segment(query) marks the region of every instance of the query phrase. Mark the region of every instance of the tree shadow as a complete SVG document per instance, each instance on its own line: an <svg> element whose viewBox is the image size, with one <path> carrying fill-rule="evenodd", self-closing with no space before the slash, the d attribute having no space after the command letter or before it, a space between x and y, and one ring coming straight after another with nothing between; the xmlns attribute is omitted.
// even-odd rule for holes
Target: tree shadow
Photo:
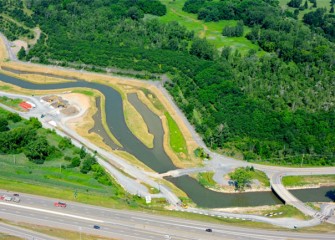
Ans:
<svg viewBox="0 0 335 240"><path fill-rule="evenodd" d="M331 191L326 192L325 196L333 201L335 201L335 190L331 190Z"/></svg>

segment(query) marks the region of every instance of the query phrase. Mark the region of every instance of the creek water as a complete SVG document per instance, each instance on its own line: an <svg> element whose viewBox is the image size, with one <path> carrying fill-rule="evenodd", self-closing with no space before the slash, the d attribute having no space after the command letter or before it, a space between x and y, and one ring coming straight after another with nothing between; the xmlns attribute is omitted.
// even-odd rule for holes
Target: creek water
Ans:
<svg viewBox="0 0 335 240"><path fill-rule="evenodd" d="M154 170L160 173L176 169L172 162L165 152L163 146L163 140L164 132L160 118L155 114L144 104L139 100L136 94L128 94L129 101L143 117L148 126L149 132L155 135L154 142L154 146L152 149L148 148L132 134L125 122L121 96L116 90L109 86L100 83L88 82L72 78L75 82L71 82L52 84L37 84L21 80L4 74L0 74L0 81L18 86L22 88L34 90L45 90L75 88L89 88L99 90L105 97L105 108L107 125L113 134L122 145L124 150L135 156L135 157ZM279 204L280 200L271 192L252 192L233 194L215 192L207 189L202 186L195 180L188 176L184 176L177 178L167 178L172 182L189 196L198 206L203 207L217 208L224 207L238 207L255 206ZM331 198L325 196L331 196L330 192L335 188L320 188L316 190L315 189L297 190L291 192L303 201L329 201ZM101 119L101 113L97 114L95 120L100 121L95 127L102 130ZM28 74L29 72L17 72L15 73ZM102 131L105 139L107 134ZM110 144L113 149L116 145ZM57 77L55 74L51 76Z"/></svg>

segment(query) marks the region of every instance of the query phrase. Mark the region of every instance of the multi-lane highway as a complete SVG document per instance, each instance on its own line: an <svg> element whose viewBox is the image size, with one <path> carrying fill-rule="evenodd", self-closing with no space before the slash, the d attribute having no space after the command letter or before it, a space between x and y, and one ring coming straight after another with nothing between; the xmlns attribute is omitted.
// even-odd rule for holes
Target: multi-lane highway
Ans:
<svg viewBox="0 0 335 240"><path fill-rule="evenodd" d="M59 208L54 206L54 202L59 200L25 194L20 194L21 199L21 203L6 202L0 201L0 218L9 219L14 221L25 222L70 230L78 232L78 239L81 232L119 239L188 239L287 239L333 239L333 235L329 234L308 234L298 233L292 230L291 232L272 231L234 227L228 225L214 224L206 222L193 221L132 211L111 209L82 204L67 201L67 208ZM94 224L100 226L100 229L93 229ZM2 191L0 195L4 194L11 195L8 192ZM206 232L207 227L213 230L211 232Z"/></svg>
<svg viewBox="0 0 335 240"><path fill-rule="evenodd" d="M11 236L15 236L23 239L42 240L58 240L58 238L52 237L45 234L40 233L26 229L21 227L15 226L1 222L0 225L0 232Z"/></svg>

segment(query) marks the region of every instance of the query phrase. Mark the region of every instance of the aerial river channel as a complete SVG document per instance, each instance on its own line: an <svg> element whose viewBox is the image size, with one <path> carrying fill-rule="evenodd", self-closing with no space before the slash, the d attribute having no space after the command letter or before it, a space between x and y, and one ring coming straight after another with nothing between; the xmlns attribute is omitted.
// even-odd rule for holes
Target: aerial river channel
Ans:
<svg viewBox="0 0 335 240"><path fill-rule="evenodd" d="M73 88L89 88L99 90L105 97L105 105L106 119L109 129L122 145L124 150L135 156L135 157L154 170L161 173L171 170L176 169L172 162L165 152L163 146L163 138L164 132L160 118L138 99L136 94L129 94L128 97L130 102L138 111L143 117L148 126L150 132L154 134L154 148L148 148L134 136L127 126L125 121L121 96L116 90L109 86L103 84L85 81L77 79L73 82L60 83L54 84L36 84L18 79L4 74L0 74L0 81L18 86L22 88L34 90L47 90ZM168 179L187 194L199 207L214 208L255 206L281 204L280 200L271 192L252 192L232 194L214 192L203 187L194 179L188 176ZM315 201L330 201L334 196L334 187L324 187L315 189L296 190L290 191L297 197L304 202ZM27 74L27 72L17 72L16 73ZM115 148L115 145L111 147ZM44 74L36 73L42 75Z"/></svg>

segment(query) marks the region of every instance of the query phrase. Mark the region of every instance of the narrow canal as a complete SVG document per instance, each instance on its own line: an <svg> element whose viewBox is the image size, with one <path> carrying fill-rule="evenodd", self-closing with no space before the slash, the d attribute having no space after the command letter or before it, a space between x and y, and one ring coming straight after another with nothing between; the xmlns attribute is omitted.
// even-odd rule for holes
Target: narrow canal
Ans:
<svg viewBox="0 0 335 240"><path fill-rule="evenodd" d="M163 137L164 133L161 121L157 115L156 115L133 94L129 95L129 100L140 113L143 117L147 124L150 132L154 134L154 148L149 149L132 134L125 122L121 96L116 90L109 86L98 83L88 82L77 79L70 79L75 81L71 82L52 84L35 84L2 74L0 74L0 81L15 85L25 89L40 90L63 89L81 87L95 89L104 94L106 103L105 104L106 120L110 130L122 145L124 150L132 154L138 159L151 168L160 173L176 169L172 162L165 152L163 146ZM187 176L176 178L170 178L168 179L185 192L198 206L211 208L257 206L279 204L280 200L271 192L260 192L232 194L214 192L203 187L195 180ZM293 194L303 201L330 201L334 188L324 188L292 191ZM100 112L95 119L100 120Z"/></svg>

